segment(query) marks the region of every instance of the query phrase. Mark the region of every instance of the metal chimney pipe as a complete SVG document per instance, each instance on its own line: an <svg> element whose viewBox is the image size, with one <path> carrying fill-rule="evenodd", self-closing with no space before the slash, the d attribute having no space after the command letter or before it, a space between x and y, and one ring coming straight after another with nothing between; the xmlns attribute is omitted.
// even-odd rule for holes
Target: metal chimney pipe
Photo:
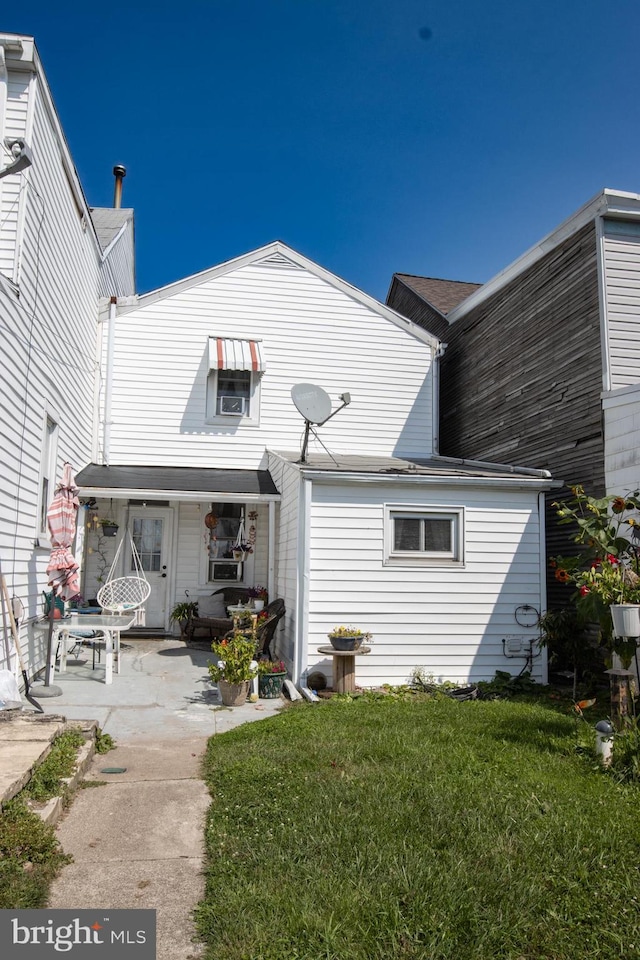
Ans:
<svg viewBox="0 0 640 960"><path fill-rule="evenodd" d="M117 209L121 208L122 188L122 182L126 174L126 168L122 165L117 165L113 167L113 172L115 179L114 198L113 207Z"/></svg>

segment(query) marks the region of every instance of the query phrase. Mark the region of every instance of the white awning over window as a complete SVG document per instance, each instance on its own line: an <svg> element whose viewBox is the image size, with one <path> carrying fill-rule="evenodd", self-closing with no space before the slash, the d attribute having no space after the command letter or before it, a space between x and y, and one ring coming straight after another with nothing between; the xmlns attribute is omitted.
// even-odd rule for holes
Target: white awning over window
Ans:
<svg viewBox="0 0 640 960"><path fill-rule="evenodd" d="M239 370L261 372L265 370L265 364L260 341L209 337L209 370Z"/></svg>

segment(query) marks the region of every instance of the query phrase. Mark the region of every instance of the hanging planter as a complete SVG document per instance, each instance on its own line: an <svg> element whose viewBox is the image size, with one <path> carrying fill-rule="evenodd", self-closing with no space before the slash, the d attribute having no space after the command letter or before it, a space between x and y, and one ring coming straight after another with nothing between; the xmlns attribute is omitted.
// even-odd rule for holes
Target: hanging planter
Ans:
<svg viewBox="0 0 640 960"><path fill-rule="evenodd" d="M99 520L102 536L107 537L116 537L118 530L118 524L111 520Z"/></svg>

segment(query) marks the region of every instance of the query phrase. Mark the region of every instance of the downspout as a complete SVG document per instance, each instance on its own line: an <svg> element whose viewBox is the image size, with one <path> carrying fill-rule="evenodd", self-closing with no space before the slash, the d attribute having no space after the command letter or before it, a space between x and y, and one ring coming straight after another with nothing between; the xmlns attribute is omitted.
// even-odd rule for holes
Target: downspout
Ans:
<svg viewBox="0 0 640 960"><path fill-rule="evenodd" d="M540 492L538 496L540 554L539 559L540 603L540 611L541 617L547 610L547 597L546 580L547 570L546 547L546 496L544 492ZM547 649L545 645L541 650L541 683L546 685L548 682L548 660Z"/></svg>
<svg viewBox="0 0 640 960"><path fill-rule="evenodd" d="M267 591L269 597L275 597L275 554L276 532L275 528L276 524L276 501L270 500L268 506L268 560Z"/></svg>
<svg viewBox="0 0 640 960"><path fill-rule="evenodd" d="M306 683L307 651L305 646L308 637L310 564L309 555L309 542L311 511L311 497L312 481L301 478L298 524L297 563L297 591L293 682L306 697Z"/></svg>
<svg viewBox="0 0 640 960"><path fill-rule="evenodd" d="M611 390L611 370L610 347L607 295L605 249L604 221L602 216L598 216L595 223L596 227L597 273L601 346L602 356L602 390L606 392Z"/></svg>
<svg viewBox="0 0 640 960"><path fill-rule="evenodd" d="M440 361L448 345L449 344L441 342L437 348L433 351L433 372L432 385L433 389L432 402L432 453L436 455L440 453L440 433L439 429L440 423Z"/></svg>
<svg viewBox="0 0 640 960"><path fill-rule="evenodd" d="M108 323L105 380L103 439L103 463L108 466L110 462L111 428L112 387L115 346L115 325L117 305L117 297L111 297L109 304L109 316Z"/></svg>

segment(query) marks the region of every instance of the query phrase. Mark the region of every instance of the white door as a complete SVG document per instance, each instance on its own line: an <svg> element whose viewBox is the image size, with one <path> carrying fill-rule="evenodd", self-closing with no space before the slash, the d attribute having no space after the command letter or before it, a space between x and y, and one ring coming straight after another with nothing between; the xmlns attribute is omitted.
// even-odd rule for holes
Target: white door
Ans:
<svg viewBox="0 0 640 960"><path fill-rule="evenodd" d="M171 539L173 512L172 508L154 508L151 503L148 507L131 507L129 515L129 528L140 557L143 570L151 586L150 595L145 604L146 613L144 625L165 630L167 620L168 583L170 579L169 560L171 556ZM125 561L127 570L134 572L135 568L129 547Z"/></svg>

